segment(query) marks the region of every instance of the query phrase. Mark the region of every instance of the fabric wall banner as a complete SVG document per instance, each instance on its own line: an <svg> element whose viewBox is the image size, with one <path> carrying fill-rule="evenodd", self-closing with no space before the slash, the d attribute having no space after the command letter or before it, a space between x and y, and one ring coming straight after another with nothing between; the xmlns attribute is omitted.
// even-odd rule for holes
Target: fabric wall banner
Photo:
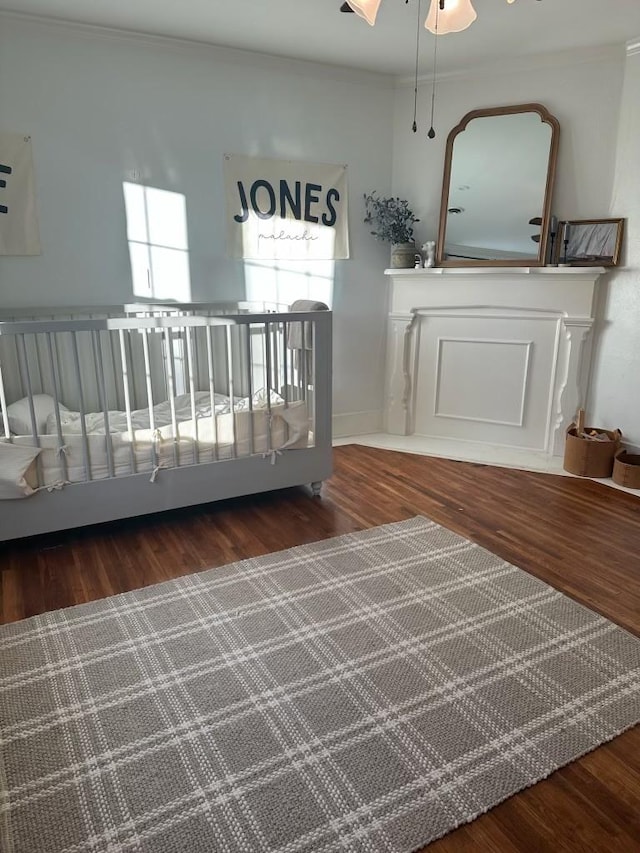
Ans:
<svg viewBox="0 0 640 853"><path fill-rule="evenodd" d="M20 134L8 133L0 133L0 255L37 255L41 253L36 207L35 188L31 142L31 137Z"/></svg>
<svg viewBox="0 0 640 853"><path fill-rule="evenodd" d="M266 159L227 154L224 158L228 241L228 255L237 258L272 260L311 260L344 259L349 257L347 183L347 166Z"/></svg>

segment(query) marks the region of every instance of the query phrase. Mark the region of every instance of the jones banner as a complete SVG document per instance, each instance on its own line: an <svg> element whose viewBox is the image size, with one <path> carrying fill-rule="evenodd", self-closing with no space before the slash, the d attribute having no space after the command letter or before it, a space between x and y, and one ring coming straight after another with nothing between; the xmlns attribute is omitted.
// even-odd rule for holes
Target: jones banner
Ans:
<svg viewBox="0 0 640 853"><path fill-rule="evenodd" d="M19 134L0 133L0 255L40 255L40 245L36 210L35 185L30 137Z"/></svg>
<svg viewBox="0 0 640 853"><path fill-rule="evenodd" d="M224 156L228 245L228 252L231 257L251 259L311 260L344 259L349 257L347 184L346 166L254 158L228 154Z"/></svg>

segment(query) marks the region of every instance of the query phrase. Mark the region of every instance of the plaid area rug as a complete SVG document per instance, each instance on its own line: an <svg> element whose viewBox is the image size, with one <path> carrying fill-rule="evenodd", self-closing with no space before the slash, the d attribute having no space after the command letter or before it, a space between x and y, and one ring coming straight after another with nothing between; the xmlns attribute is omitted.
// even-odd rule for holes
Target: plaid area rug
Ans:
<svg viewBox="0 0 640 853"><path fill-rule="evenodd" d="M492 554L425 519L417 518L211 570L94 603L33 618L0 628L0 847L4 853L259 853L412 852L616 735L640 720L640 640Z"/></svg>

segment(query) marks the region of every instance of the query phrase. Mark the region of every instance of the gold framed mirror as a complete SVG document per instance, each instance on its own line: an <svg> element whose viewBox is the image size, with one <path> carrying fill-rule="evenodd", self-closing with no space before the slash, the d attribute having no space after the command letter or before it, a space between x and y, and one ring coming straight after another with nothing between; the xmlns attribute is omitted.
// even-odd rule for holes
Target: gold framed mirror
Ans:
<svg viewBox="0 0 640 853"><path fill-rule="evenodd" d="M543 266L547 257L550 212L559 140L559 122L541 103L527 103L518 105L474 110L465 115L449 134L446 147L439 229L436 252L436 265L447 267L482 266Z"/></svg>

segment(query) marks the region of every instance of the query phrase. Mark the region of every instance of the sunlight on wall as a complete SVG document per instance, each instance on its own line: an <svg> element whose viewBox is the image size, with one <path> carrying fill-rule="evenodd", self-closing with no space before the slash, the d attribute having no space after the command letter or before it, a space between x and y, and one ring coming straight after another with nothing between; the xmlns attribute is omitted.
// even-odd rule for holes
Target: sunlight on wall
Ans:
<svg viewBox="0 0 640 853"><path fill-rule="evenodd" d="M246 298L251 301L262 302L274 302L288 306L298 299L307 299L323 302L331 308L332 303L335 266L334 260L285 261L281 260L245 260Z"/></svg>
<svg viewBox="0 0 640 853"><path fill-rule="evenodd" d="M245 274L246 297L248 301L265 306L254 310L270 310L287 311L296 300L302 299L325 303L328 307L332 307L335 261L331 260L310 260L306 261L294 260L244 260ZM266 358L264 344L264 337L258 330L251 333L251 368L253 387L255 389L265 386Z"/></svg>
<svg viewBox="0 0 640 853"><path fill-rule="evenodd" d="M186 212L186 200L183 194L146 186L124 182L123 187L131 265L133 293L138 298L187 302L191 299L191 290Z"/></svg>
<svg viewBox="0 0 640 853"><path fill-rule="evenodd" d="M335 267L335 260L317 260L318 256L332 259L334 253L335 229L318 224L304 222L304 228L297 237L287 226L290 222L277 216L267 220L251 216L245 225L245 271L246 299L257 302L274 302L288 307L297 299L307 299L323 302L331 307ZM258 258L251 258L246 246L257 246L263 255Z"/></svg>

